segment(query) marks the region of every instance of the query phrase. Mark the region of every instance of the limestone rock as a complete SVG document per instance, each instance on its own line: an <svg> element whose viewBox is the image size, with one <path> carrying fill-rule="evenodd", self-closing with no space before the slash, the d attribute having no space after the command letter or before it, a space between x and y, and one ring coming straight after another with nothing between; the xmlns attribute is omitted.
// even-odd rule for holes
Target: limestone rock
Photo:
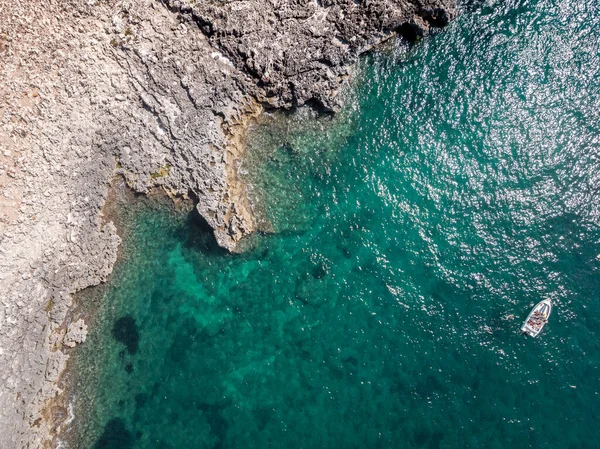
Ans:
<svg viewBox="0 0 600 449"><path fill-rule="evenodd" d="M67 346L72 348L76 346L77 344L82 343L86 340L87 334L87 326L83 319L79 319L68 326L66 334L64 338L63 343Z"/></svg>

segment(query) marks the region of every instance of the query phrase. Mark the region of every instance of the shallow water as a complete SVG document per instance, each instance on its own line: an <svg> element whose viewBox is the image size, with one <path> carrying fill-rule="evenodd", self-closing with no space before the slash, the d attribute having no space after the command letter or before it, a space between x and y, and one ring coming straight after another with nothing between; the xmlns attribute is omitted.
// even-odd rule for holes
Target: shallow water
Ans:
<svg viewBox="0 0 600 449"><path fill-rule="evenodd" d="M599 414L600 212L600 84L600 11L595 2L534 0L466 4L460 17L445 30L409 49L402 45L365 59L348 107L337 117L316 119L309 113L265 118L249 138L249 156L243 167L267 233L253 237L251 250L238 256L220 250L201 221L148 201L134 201L122 212L127 234L123 257L101 297L89 341L77 352L76 448L331 448L598 447L596 423ZM555 306L549 324L537 339L523 338L518 329L532 306L542 298L551 298Z"/></svg>

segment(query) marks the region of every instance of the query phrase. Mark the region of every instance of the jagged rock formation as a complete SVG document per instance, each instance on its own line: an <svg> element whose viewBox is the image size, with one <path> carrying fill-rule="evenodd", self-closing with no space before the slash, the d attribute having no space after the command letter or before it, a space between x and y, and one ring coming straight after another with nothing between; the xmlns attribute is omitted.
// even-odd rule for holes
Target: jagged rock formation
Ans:
<svg viewBox="0 0 600 449"><path fill-rule="evenodd" d="M454 2L450 0L270 0L264 1L240 0L228 2L213 0L198 2L191 0L168 0L169 5L192 18L215 47L220 49L237 67L255 78L260 89L260 100L274 107L291 107L313 102L327 109L334 109L339 105L336 97L340 86L349 75L350 70L358 55L378 44L396 31L413 35L423 35L433 26L444 26L454 15Z"/></svg>
<svg viewBox="0 0 600 449"><path fill-rule="evenodd" d="M110 180L120 173L136 191L145 192L158 185L173 195L188 196L196 200L199 213L210 223L220 244L232 250L254 226L244 187L237 178L237 163L243 154L243 135L248 119L266 107L289 108L309 103L334 111L339 105L337 93L346 80L358 55L400 30L409 37L427 32L430 26L443 25L456 14L451 0L308 0L168 1L166 6L156 0L118 0L80 2L76 0L0 2L0 243L0 448L40 447L59 430L64 411L55 403L41 420L44 404L62 390L59 380L71 347L85 338L85 324L71 312L73 293L106 280L116 259L119 240L113 223L103 223L102 210Z"/></svg>

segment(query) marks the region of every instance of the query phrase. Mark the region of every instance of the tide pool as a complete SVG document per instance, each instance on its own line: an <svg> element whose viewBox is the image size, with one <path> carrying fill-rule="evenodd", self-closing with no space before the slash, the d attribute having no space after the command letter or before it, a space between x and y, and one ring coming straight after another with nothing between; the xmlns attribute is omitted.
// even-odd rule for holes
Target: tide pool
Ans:
<svg viewBox="0 0 600 449"><path fill-rule="evenodd" d="M600 230L600 10L594 1L521 0L463 4L461 16L446 29L409 48L400 43L364 59L346 108L334 117L316 117L308 111L264 117L248 138L248 156L242 167L264 231L250 238L247 252L235 256L219 248L201 219L154 200L126 200L118 208L125 239L121 258L108 285L88 294L93 323L88 340L75 354L75 419L70 430L72 447L85 449L200 448L598 448L596 424L600 413ZM555 308L548 324L538 339L524 338L518 330L533 305L543 298L551 298Z"/></svg>

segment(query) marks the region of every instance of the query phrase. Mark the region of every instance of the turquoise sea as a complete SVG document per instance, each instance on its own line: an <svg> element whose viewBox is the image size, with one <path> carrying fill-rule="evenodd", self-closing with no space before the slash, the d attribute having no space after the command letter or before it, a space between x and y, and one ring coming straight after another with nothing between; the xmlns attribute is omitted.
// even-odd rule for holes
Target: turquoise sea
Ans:
<svg viewBox="0 0 600 449"><path fill-rule="evenodd" d="M120 260L108 285L84 293L84 309L92 324L88 341L74 353L74 412L69 447L85 449L366 448L599 448L600 381L600 3L590 0L510 0L462 3L460 17L447 28L409 47L399 41L363 59L345 109L334 117L317 117L309 111L265 116L251 131L243 169L264 231L248 240L245 254L233 255L221 250L200 218L155 199L132 198L118 202L117 215L125 239ZM545 297L555 306L548 325L537 339L525 338L518 330L532 306Z"/></svg>

